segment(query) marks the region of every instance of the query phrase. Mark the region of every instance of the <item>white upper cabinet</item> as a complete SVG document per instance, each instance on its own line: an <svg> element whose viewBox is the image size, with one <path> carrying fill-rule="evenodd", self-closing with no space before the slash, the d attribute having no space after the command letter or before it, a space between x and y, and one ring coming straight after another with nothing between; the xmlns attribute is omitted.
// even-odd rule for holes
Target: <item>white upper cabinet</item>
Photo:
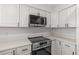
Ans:
<svg viewBox="0 0 79 59"><path fill-rule="evenodd" d="M19 25L17 25L19 18L19 5L13 4L3 4L1 5L0 6L0 27L17 27Z"/></svg>
<svg viewBox="0 0 79 59"><path fill-rule="evenodd" d="M68 20L67 24L68 22L68 27L76 27L76 6L73 6L67 9L68 10L67 14L68 12L67 22Z"/></svg>
<svg viewBox="0 0 79 59"><path fill-rule="evenodd" d="M59 14L59 27L66 27L67 21L67 10L62 10L64 11L60 11Z"/></svg>
<svg viewBox="0 0 79 59"><path fill-rule="evenodd" d="M29 7L25 5L20 5L20 18L19 23L19 27L28 27L29 21Z"/></svg>
<svg viewBox="0 0 79 59"><path fill-rule="evenodd" d="M39 16L46 17L46 13L48 12L41 10L40 10L37 12L41 15Z"/></svg>
<svg viewBox="0 0 79 59"><path fill-rule="evenodd" d="M29 13L33 15L38 15L39 13L38 14L38 9L31 7L30 6Z"/></svg>
<svg viewBox="0 0 79 59"><path fill-rule="evenodd" d="M63 10L62 9L59 13L59 27L76 27L76 6L74 6L76 5L72 6Z"/></svg>
<svg viewBox="0 0 79 59"><path fill-rule="evenodd" d="M51 13L47 12L46 15L47 20L47 24L46 27L51 27Z"/></svg>
<svg viewBox="0 0 79 59"><path fill-rule="evenodd" d="M52 13L51 16L51 27L58 27L59 26L58 21L58 12L54 13Z"/></svg>

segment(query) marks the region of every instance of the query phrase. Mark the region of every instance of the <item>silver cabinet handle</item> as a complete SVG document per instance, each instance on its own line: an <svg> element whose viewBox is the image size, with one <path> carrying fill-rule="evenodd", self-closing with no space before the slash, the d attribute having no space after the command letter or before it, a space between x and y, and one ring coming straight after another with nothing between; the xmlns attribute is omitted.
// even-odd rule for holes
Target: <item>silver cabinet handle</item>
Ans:
<svg viewBox="0 0 79 59"><path fill-rule="evenodd" d="M59 27L58 23L57 26L58 27Z"/></svg>
<svg viewBox="0 0 79 59"><path fill-rule="evenodd" d="M24 49L21 51L25 51L29 49L26 49L28 48Z"/></svg>
<svg viewBox="0 0 79 59"><path fill-rule="evenodd" d="M65 46L70 47L69 45L65 45Z"/></svg>
<svg viewBox="0 0 79 59"><path fill-rule="evenodd" d="M72 52L72 55L74 55L74 52Z"/></svg>
<svg viewBox="0 0 79 59"><path fill-rule="evenodd" d="M68 24L65 24L65 28L67 25Z"/></svg>
<svg viewBox="0 0 79 59"><path fill-rule="evenodd" d="M68 23L67 26L68 28Z"/></svg>
<svg viewBox="0 0 79 59"><path fill-rule="evenodd" d="M64 26L68 28L68 24L64 24L66 25Z"/></svg>
<svg viewBox="0 0 79 59"><path fill-rule="evenodd" d="M19 21L18 23L18 28L19 26Z"/></svg>
<svg viewBox="0 0 79 59"><path fill-rule="evenodd" d="M15 50L13 50L13 55L15 55Z"/></svg>
<svg viewBox="0 0 79 59"><path fill-rule="evenodd" d="M59 42L59 45L61 45L61 42Z"/></svg>

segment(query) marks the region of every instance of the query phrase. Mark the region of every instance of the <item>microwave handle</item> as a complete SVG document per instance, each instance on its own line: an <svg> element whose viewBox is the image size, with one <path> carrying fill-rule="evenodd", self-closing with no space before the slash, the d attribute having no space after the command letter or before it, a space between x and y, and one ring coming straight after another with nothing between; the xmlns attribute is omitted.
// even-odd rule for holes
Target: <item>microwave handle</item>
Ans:
<svg viewBox="0 0 79 59"><path fill-rule="evenodd" d="M47 18L45 16L44 23L46 26L47 24Z"/></svg>

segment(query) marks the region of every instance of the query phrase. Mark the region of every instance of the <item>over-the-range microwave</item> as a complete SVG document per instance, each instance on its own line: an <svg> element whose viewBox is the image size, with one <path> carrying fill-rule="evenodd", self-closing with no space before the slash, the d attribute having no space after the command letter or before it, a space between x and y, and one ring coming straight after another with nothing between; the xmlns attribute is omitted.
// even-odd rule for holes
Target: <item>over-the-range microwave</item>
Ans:
<svg viewBox="0 0 79 59"><path fill-rule="evenodd" d="M40 16L36 15L29 15L29 26L32 27L43 27L47 25L47 18L45 17Z"/></svg>

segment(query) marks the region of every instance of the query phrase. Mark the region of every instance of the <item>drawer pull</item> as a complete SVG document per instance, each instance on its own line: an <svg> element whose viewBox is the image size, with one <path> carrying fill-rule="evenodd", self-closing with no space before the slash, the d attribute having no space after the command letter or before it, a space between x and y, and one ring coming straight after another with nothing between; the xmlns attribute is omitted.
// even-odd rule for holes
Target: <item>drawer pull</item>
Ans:
<svg viewBox="0 0 79 59"><path fill-rule="evenodd" d="M74 55L74 52L71 54Z"/></svg>
<svg viewBox="0 0 79 59"><path fill-rule="evenodd" d="M65 46L70 47L69 45L65 45Z"/></svg>
<svg viewBox="0 0 79 59"><path fill-rule="evenodd" d="M13 50L13 55L15 55L15 50Z"/></svg>
<svg viewBox="0 0 79 59"><path fill-rule="evenodd" d="M29 49L24 49L21 51L25 51Z"/></svg>

